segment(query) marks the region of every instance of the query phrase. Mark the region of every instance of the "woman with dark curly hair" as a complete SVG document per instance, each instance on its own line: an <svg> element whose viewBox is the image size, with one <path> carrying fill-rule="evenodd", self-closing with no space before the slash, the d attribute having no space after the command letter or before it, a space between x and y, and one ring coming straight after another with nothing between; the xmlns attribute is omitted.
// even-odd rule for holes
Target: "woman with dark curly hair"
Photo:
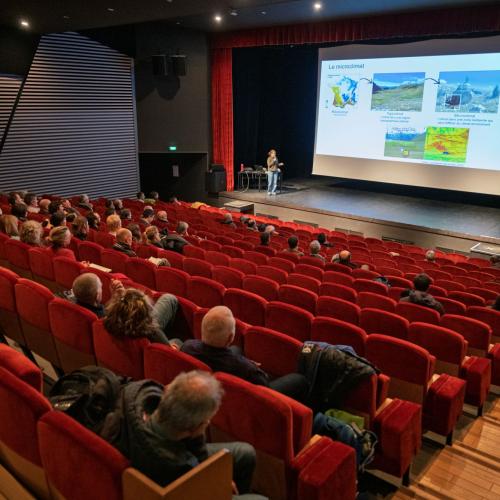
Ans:
<svg viewBox="0 0 500 500"><path fill-rule="evenodd" d="M140 338L146 338L150 341L175 346L181 342L175 339L170 343L164 331L170 322L174 320L178 305L177 298L172 294L163 294L154 305L149 297L142 291L132 288L121 290L114 294L106 306L104 325L108 332L117 337Z"/></svg>

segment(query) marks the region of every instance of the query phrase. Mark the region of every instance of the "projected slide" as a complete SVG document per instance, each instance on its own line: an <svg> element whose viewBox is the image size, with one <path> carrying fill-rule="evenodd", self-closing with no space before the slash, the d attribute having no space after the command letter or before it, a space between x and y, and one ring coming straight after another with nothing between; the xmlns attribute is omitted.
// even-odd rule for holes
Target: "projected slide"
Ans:
<svg viewBox="0 0 500 500"><path fill-rule="evenodd" d="M499 115L500 77L500 53L359 59L323 60L320 66L320 73L315 154L319 155L441 165L500 171L500 119Z"/></svg>

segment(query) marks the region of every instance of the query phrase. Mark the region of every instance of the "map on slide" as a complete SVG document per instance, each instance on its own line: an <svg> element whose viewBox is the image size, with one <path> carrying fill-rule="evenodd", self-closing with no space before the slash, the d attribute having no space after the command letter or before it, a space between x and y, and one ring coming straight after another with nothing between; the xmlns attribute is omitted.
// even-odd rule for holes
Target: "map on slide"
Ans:
<svg viewBox="0 0 500 500"><path fill-rule="evenodd" d="M329 87L333 95L332 102L333 107L340 108L344 108L347 106L355 106L358 101L357 91L358 81L344 75L334 75L330 81L329 79Z"/></svg>
<svg viewBox="0 0 500 500"><path fill-rule="evenodd" d="M423 160L454 163L465 163L466 159L469 134L469 128L439 127L427 127L426 139L425 143Z"/></svg>

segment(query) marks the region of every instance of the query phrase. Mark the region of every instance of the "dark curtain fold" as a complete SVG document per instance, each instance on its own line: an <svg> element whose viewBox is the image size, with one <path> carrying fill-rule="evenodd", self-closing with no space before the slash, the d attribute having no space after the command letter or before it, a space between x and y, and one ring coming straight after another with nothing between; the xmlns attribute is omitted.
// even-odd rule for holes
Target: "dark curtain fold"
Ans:
<svg viewBox="0 0 500 500"><path fill-rule="evenodd" d="M224 164L227 172L228 180L228 189L233 189L234 182L233 159L233 109L232 86L232 48L297 44L314 44L397 38L455 35L500 32L500 8L497 4L449 9L444 9L379 16L364 18L335 20L321 23L271 27L216 34L211 41L212 53L212 118L213 160Z"/></svg>

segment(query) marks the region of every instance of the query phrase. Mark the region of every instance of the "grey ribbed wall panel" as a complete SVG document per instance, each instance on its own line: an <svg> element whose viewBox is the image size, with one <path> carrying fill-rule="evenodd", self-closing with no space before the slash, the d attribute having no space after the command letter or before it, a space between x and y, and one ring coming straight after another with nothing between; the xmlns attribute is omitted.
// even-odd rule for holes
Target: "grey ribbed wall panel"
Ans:
<svg viewBox="0 0 500 500"><path fill-rule="evenodd" d="M22 77L15 75L0 75L0 142L3 136L19 91L22 83Z"/></svg>
<svg viewBox="0 0 500 500"><path fill-rule="evenodd" d="M29 189L39 193L53 193L65 196L87 192L91 197L106 196L133 196L139 189L135 104L132 59L116 51L76 33L64 33L42 36L26 80L0 156L0 190ZM0 110L0 128L2 123L3 98Z"/></svg>

